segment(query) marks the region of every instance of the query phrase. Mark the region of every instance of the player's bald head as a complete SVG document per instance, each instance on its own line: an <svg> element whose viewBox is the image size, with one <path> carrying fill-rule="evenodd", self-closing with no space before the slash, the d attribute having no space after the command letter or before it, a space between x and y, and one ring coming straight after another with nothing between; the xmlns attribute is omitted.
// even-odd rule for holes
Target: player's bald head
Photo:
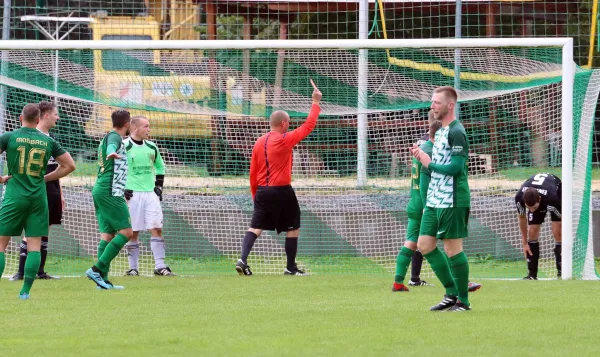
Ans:
<svg viewBox="0 0 600 357"><path fill-rule="evenodd" d="M22 118L23 121L30 124L36 124L38 121L40 117L40 110L38 104L29 103L31 104L26 104L23 109L21 114Z"/></svg>
<svg viewBox="0 0 600 357"><path fill-rule="evenodd" d="M278 110L274 112L273 112L270 117L270 126L274 128L283 126L282 125L282 123L287 122L290 120L288 113L282 110Z"/></svg>
<svg viewBox="0 0 600 357"><path fill-rule="evenodd" d="M131 124L129 125L136 127L144 124L149 121L148 120L145 116L140 115L134 116L131 119Z"/></svg>

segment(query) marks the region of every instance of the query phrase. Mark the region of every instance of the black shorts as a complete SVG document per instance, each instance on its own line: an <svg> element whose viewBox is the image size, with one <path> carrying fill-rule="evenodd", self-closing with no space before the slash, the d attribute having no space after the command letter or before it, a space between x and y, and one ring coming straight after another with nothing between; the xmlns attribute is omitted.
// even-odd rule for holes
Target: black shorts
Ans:
<svg viewBox="0 0 600 357"><path fill-rule="evenodd" d="M286 232L296 230L300 228L300 209L296 195L292 187L288 186L271 186L267 187L259 186L254 201L254 210L250 227L252 228L266 230L276 230L278 235L281 232Z"/></svg>
<svg viewBox="0 0 600 357"><path fill-rule="evenodd" d="M48 203L49 221L49 225L61 225L62 223L63 210L62 206L61 195L47 195Z"/></svg>
<svg viewBox="0 0 600 357"><path fill-rule="evenodd" d="M548 212L550 212L552 222L561 222L561 206L557 205L559 207L549 206L543 209L539 209L534 212L527 212L528 225L539 225L543 223Z"/></svg>

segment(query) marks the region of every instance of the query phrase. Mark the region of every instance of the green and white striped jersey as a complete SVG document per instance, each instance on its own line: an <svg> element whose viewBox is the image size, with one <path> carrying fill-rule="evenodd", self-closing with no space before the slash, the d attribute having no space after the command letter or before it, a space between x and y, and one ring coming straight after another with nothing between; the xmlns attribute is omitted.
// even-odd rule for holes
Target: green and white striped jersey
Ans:
<svg viewBox="0 0 600 357"><path fill-rule="evenodd" d="M99 164L98 176L93 191L100 194L105 193L114 196L124 196L124 192L128 170L127 154L121 136L116 131L111 130L103 139L98 148L98 166ZM106 157L112 152L116 152L120 158L106 160Z"/></svg>
<svg viewBox="0 0 600 357"><path fill-rule="evenodd" d="M432 155L432 162L438 165L449 165L453 156L463 156L465 159L465 165L456 176L445 175L437 172L431 172L431 179L427 194L427 206L435 208L466 207L470 207L470 191L468 183L468 165L467 167L469 145L464 127L458 120L454 120L448 126L440 128L436 133Z"/></svg>

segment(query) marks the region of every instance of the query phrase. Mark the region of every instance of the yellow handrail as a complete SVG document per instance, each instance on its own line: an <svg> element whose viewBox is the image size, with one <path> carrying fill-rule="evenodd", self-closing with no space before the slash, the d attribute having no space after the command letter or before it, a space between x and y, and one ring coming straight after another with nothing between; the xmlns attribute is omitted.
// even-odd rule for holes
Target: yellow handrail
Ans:
<svg viewBox="0 0 600 357"><path fill-rule="evenodd" d="M589 51L587 68L591 68L593 64L594 46L594 42L596 34L597 23L598 11L598 0L594 0L593 2L592 13L592 17L590 33L590 44Z"/></svg>

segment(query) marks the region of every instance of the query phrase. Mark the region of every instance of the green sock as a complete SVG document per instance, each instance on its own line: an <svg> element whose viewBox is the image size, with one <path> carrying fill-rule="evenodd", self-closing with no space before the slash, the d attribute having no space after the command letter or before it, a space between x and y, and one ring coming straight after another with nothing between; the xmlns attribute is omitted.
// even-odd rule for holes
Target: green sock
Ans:
<svg viewBox="0 0 600 357"><path fill-rule="evenodd" d="M124 247L128 240L125 236L121 234L117 234L107 245L102 255L98 258L98 262L94 265L101 271L107 274L110 266L111 261L119 254L120 250Z"/></svg>
<svg viewBox="0 0 600 357"><path fill-rule="evenodd" d="M396 267L395 282L399 284L403 284L409 266L413 255L414 251L404 246L400 250L397 257Z"/></svg>
<svg viewBox="0 0 600 357"><path fill-rule="evenodd" d="M446 295L451 296L457 296L458 292L445 254L436 247L433 251L429 253L424 255L427 260L431 266L436 275L442 284L446 289Z"/></svg>
<svg viewBox="0 0 600 357"><path fill-rule="evenodd" d="M470 305L468 297L469 268L467 256L464 252L461 252L450 258L453 274L458 292L458 297L461 302L466 305Z"/></svg>
<svg viewBox="0 0 600 357"><path fill-rule="evenodd" d="M450 259L444 250L440 250L444 256L447 261L449 267L452 267L452 264ZM452 274L452 269L451 272Z"/></svg>
<svg viewBox="0 0 600 357"><path fill-rule="evenodd" d="M2 276L3 272L5 268L5 254L4 252L0 252L0 279Z"/></svg>
<svg viewBox="0 0 600 357"><path fill-rule="evenodd" d="M97 255L99 259L99 257L101 257L106 248L106 246L110 243L106 241L101 239L98 245ZM106 272L102 272L101 275L104 281L105 279L105 282L108 278L108 272L110 269L110 263L109 266Z"/></svg>
<svg viewBox="0 0 600 357"><path fill-rule="evenodd" d="M40 251L29 251L25 262L24 273L24 281L23 286L19 294L25 294L26 292L28 295L35 279L40 265L41 259L41 255Z"/></svg>

